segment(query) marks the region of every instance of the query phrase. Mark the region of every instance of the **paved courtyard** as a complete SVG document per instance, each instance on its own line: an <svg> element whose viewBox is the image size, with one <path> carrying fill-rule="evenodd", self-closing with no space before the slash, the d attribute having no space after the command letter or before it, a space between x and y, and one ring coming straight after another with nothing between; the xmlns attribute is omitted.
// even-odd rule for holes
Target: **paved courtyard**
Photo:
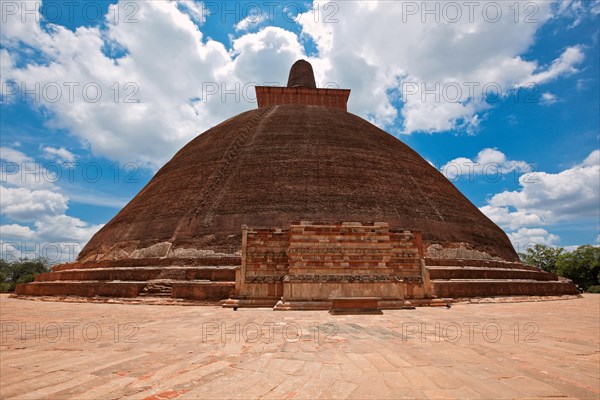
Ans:
<svg viewBox="0 0 600 400"><path fill-rule="evenodd" d="M458 304L450 308L419 308L415 310L385 311L383 315L332 316L325 312L276 312L264 309L241 309L237 311L211 306L174 306L46 302L14 299L2 294L0 301L1 323L0 398L39 399L92 399L253 398L276 399L356 398L361 399L420 398L579 398L596 399L600 397L600 295L587 295L580 299L553 301L493 304Z"/></svg>

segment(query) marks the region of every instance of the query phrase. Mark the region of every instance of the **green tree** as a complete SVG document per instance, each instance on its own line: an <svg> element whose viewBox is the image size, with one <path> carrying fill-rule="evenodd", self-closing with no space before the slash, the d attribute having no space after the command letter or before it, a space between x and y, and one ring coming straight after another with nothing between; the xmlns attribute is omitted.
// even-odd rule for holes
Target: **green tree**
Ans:
<svg viewBox="0 0 600 400"><path fill-rule="evenodd" d="M10 262L0 259L0 291L13 291L17 283L28 283L33 281L36 274L42 273L50 271L47 260L43 258L31 259L26 259Z"/></svg>
<svg viewBox="0 0 600 400"><path fill-rule="evenodd" d="M556 263L565 249L559 247L557 248L539 244L535 244L534 246L527 248L525 252L519 254L520 257L523 263L536 266L548 272L555 273L556 271Z"/></svg>
<svg viewBox="0 0 600 400"><path fill-rule="evenodd" d="M559 257L556 263L556 273L570 279L575 283L587 288L592 285L598 285L600 272L600 247L596 247L589 245L579 246L579 247L572 252L563 254Z"/></svg>
<svg viewBox="0 0 600 400"><path fill-rule="evenodd" d="M10 264L3 259L0 259L0 292L4 292L11 291L14 286L10 281L12 274L12 270Z"/></svg>

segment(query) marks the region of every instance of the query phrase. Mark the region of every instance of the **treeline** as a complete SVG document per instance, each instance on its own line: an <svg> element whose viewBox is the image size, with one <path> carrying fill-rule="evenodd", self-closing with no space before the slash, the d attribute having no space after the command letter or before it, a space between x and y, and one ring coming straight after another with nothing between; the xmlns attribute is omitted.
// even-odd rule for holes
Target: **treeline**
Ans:
<svg viewBox="0 0 600 400"><path fill-rule="evenodd" d="M28 283L33 281L36 273L37 274L50 271L48 262L45 258L29 259L24 258L17 261L13 261L9 262L3 259L0 259L0 292L10 292L14 290L17 283Z"/></svg>
<svg viewBox="0 0 600 400"><path fill-rule="evenodd" d="M579 246L578 248L570 252L565 251L564 248L547 246L536 244L519 255L522 261L527 264L536 266L548 272L570 279L582 289L592 293L600 293L600 247L588 245Z"/></svg>

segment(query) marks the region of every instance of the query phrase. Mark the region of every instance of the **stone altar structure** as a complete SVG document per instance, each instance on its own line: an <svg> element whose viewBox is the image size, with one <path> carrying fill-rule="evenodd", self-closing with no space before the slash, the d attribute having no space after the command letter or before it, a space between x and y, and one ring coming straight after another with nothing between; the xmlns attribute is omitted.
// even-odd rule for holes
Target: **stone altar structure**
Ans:
<svg viewBox="0 0 600 400"><path fill-rule="evenodd" d="M363 224L354 222L335 223L305 222L291 223L289 229L275 228L249 228L244 226L242 230L242 254L241 267L236 277L236 285L233 297L226 302L226 306L233 307L274 306L274 310L309 309L330 309L332 298L361 297L378 298L381 308L402 308L409 304L404 298L428 298L423 286L422 249L421 233L390 229L387 223L381 222Z"/></svg>

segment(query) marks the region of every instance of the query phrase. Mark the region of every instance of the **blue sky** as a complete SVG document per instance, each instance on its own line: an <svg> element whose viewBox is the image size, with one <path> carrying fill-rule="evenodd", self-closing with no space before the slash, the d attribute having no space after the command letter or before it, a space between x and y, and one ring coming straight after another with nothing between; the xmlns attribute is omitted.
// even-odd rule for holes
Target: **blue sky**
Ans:
<svg viewBox="0 0 600 400"><path fill-rule="evenodd" d="M349 111L367 119L403 140L449 177L468 198L507 232L519 251L532 243L571 247L599 243L600 173L599 1L476 2L471 10L460 1L456 10L440 2L398 2L222 2L166 1L2 2L0 58L1 95L0 112L2 179L1 234L3 254L36 254L71 260L92 234L117 213L180 147L207 129L240 112L254 108L252 84L272 82L285 83L291 62L302 57L312 62L318 84L351 88Z"/></svg>

